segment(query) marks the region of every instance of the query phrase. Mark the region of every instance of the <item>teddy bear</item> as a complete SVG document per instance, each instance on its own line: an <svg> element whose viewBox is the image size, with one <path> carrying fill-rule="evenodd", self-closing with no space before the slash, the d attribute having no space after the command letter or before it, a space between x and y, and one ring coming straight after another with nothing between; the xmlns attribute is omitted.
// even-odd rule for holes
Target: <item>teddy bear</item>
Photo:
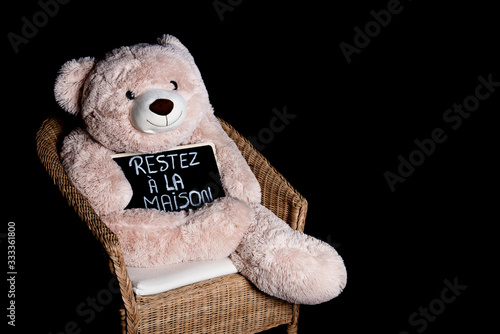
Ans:
<svg viewBox="0 0 500 334"><path fill-rule="evenodd" d="M293 303L304 304L315 304L327 301L337 296L345 287L347 274L343 261L334 248L322 241L295 230L261 204L261 190L257 180L235 144L224 131L215 115L199 70L190 52L178 39L170 35L163 35L155 45L145 43L117 48L108 53L101 59L86 57L67 61L59 71L54 90L56 101L67 112L82 119L82 127L77 127L64 138L60 152L62 164L71 181L88 200L95 211L119 239L127 267L155 267L187 261L209 260L229 257L239 272L265 293ZM211 142L215 145L221 180L225 195L195 209L166 212L151 208L126 208L133 194L132 188L120 167L111 157L114 153L157 153L182 145Z"/></svg>

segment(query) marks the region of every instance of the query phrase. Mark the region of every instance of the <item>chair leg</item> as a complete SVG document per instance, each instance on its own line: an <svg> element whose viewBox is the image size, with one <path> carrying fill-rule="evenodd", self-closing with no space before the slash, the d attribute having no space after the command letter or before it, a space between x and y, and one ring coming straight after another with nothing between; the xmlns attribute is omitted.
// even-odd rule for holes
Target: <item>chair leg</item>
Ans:
<svg viewBox="0 0 500 334"><path fill-rule="evenodd" d="M300 305L298 304L294 304L293 307L292 315L292 319L291 323L287 325L287 334L297 334L298 332L298 321Z"/></svg>
<svg viewBox="0 0 500 334"><path fill-rule="evenodd" d="M121 325L121 332L122 334L126 334L127 333L126 316L126 311L122 306L119 311L120 311Z"/></svg>
<svg viewBox="0 0 500 334"><path fill-rule="evenodd" d="M298 324L288 324L287 327L287 334L297 334L298 332Z"/></svg>

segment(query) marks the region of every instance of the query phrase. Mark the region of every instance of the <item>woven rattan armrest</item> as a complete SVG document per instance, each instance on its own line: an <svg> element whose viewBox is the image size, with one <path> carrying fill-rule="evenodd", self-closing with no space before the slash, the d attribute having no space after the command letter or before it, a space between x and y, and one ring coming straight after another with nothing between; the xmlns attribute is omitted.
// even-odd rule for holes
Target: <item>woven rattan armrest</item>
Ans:
<svg viewBox="0 0 500 334"><path fill-rule="evenodd" d="M137 326L136 316L137 314L137 306L135 302L134 294L129 276L127 272L120 244L116 235L106 226L95 212L85 197L74 186L64 170L59 157L58 148L58 144L61 136L64 130L64 123L62 119L52 116L45 120L42 125L36 136L37 146L37 153L42 163L53 181L81 219L88 227L94 236L101 244L109 257L110 262L110 268L118 280L122 297L127 314L127 327L132 328Z"/></svg>
<svg viewBox="0 0 500 334"><path fill-rule="evenodd" d="M87 225L97 240L99 240L107 252L113 252L113 249L119 247L119 242L116 236L102 221L92 208L87 200L74 186L64 170L59 157L58 150L58 143L63 131L64 125L61 119L55 117L51 117L44 121L37 135L37 153L42 163L50 176L68 202L75 210L79 216Z"/></svg>
<svg viewBox="0 0 500 334"><path fill-rule="evenodd" d="M305 221L308 205L306 200L269 162L260 152L255 149L253 145L229 124L223 120L219 118L219 121L226 132L229 136L236 144L260 183L262 191L262 204L273 212L279 217L290 224L292 228L300 231L304 230Z"/></svg>

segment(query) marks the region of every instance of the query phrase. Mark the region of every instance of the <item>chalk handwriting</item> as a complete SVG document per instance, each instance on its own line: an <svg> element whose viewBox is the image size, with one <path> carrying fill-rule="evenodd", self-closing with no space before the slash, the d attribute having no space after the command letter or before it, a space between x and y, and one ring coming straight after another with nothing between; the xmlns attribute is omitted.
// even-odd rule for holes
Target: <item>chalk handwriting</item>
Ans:
<svg viewBox="0 0 500 334"><path fill-rule="evenodd" d="M113 158L121 167L125 175L131 184L133 191L133 197L127 208L141 208L156 209L164 212L194 209L225 195L220 179L214 152L210 145L205 144L183 149L182 147L173 151L169 151L151 154L121 155Z"/></svg>

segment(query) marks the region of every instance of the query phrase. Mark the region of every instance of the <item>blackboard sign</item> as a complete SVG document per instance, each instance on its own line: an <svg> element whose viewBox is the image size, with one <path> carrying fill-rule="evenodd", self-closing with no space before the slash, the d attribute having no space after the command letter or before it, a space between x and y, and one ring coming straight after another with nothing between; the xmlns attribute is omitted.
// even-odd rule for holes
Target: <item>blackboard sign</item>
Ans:
<svg viewBox="0 0 500 334"><path fill-rule="evenodd" d="M221 182L215 154L215 147L212 142L192 145L180 146L170 150L154 154L116 154L111 156L121 168L132 187L133 193L132 199L126 208L152 208L167 212L194 209L225 195Z"/></svg>

